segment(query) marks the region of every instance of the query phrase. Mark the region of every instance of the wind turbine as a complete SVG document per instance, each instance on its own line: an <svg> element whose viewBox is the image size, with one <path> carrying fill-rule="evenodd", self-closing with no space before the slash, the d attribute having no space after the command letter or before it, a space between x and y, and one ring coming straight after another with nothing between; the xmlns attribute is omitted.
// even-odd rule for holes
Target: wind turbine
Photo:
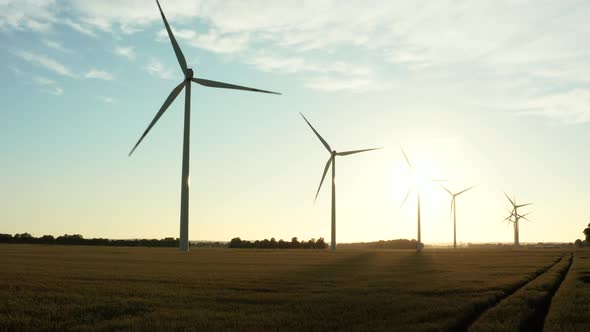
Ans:
<svg viewBox="0 0 590 332"><path fill-rule="evenodd" d="M192 69L188 67L184 56L173 34L166 18L163 12L158 0L156 1L161 15L177 59L184 76L183 81L173 89L151 122L129 154L129 157L135 150L147 134L183 89L185 87L185 101L184 124L182 172L181 183L180 232L180 237L179 250L189 252L188 230L189 216L189 182L190 126L190 115L191 83L193 82L207 87L233 89L275 94L279 93L220 82L195 77Z"/></svg>
<svg viewBox="0 0 590 332"><path fill-rule="evenodd" d="M327 162L322 176L321 181L315 196L314 203L317 198L326 175L331 165L332 167L332 190L331 213L331 250L336 250L336 210L335 171L336 156L345 156L368 151L376 150L382 148L374 148L341 152L336 151L331 149L329 145L315 129L305 117L304 115L300 113L303 118L330 154L330 157Z"/></svg>
<svg viewBox="0 0 590 332"><path fill-rule="evenodd" d="M515 247L520 247L519 240L519 220L522 219L531 221L526 217L529 213L522 215L518 213L518 209L530 205L534 203L519 204L516 203L516 198L512 199L505 193L506 198L508 199L513 207L512 211L511 211L509 216L504 219L504 221L512 222L514 225L514 243Z"/></svg>
<svg viewBox="0 0 590 332"><path fill-rule="evenodd" d="M474 188L475 186L470 187L459 192L455 193L452 192L441 184L440 186L452 197L451 202L451 214L453 215L454 237L454 249L458 248L457 247L456 236L456 197Z"/></svg>
<svg viewBox="0 0 590 332"><path fill-rule="evenodd" d="M424 246L421 241L421 205L420 190L417 190L417 242L418 240L417 247L417 251L421 251ZM414 167L407 156L402 147L401 149L408 166L413 173L415 171ZM411 184L405 197L401 205L403 208L403 206L411 194L414 190L413 188L413 184ZM432 182L441 182L447 180L439 180L433 179Z"/></svg>

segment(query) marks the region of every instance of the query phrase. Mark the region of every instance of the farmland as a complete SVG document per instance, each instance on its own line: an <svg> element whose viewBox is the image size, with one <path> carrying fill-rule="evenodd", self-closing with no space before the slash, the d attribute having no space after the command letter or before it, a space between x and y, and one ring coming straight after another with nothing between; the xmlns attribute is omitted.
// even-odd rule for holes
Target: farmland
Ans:
<svg viewBox="0 0 590 332"><path fill-rule="evenodd" d="M534 326L536 330L566 331L587 330L590 292L590 252L565 250L432 250L418 254L410 250L343 250L335 252L324 250L280 250L198 249L186 254L170 248L140 248L20 245L0 245L0 330L155 330L256 330L281 328L285 330L364 330L441 331L522 330L524 326Z"/></svg>

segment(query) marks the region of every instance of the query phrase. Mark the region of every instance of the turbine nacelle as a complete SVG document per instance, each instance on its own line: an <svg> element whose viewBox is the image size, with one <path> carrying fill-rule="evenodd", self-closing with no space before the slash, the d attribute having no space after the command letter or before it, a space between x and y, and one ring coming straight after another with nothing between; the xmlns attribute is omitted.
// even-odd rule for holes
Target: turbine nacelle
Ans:
<svg viewBox="0 0 590 332"><path fill-rule="evenodd" d="M191 68L187 68L185 75L186 80L189 81L193 78L194 74L193 70Z"/></svg>

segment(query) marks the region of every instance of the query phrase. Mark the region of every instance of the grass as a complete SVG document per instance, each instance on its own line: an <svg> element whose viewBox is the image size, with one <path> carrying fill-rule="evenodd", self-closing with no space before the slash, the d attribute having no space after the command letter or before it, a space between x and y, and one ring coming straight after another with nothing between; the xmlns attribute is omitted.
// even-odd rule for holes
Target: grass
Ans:
<svg viewBox="0 0 590 332"><path fill-rule="evenodd" d="M472 319L556 262L565 252L558 250L434 250L418 254L413 251L393 250L372 251L346 250L334 252L319 250L265 250L199 249L186 254L167 248L127 248L24 245L0 245L0 330L156 330L326 330L450 331L463 329Z"/></svg>
<svg viewBox="0 0 590 332"><path fill-rule="evenodd" d="M552 300L550 310L545 322L545 331L590 331L590 251L586 250L579 250L574 253L574 259L570 271Z"/></svg>

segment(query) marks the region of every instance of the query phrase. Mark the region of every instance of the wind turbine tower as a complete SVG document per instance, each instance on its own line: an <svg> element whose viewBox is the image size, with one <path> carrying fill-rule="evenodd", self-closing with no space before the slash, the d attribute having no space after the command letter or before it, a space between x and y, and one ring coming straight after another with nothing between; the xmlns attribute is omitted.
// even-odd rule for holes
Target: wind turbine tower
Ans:
<svg viewBox="0 0 590 332"><path fill-rule="evenodd" d="M335 165L336 161L336 156L345 156L359 153L369 151L380 149L381 148L374 148L341 152L338 152L332 149L330 146L315 129L305 117L302 113L301 115L305 121L318 138L322 144L330 154L330 157L327 162L325 166L324 170L314 201L317 200L318 195L326 175L331 165L332 167L332 190L331 213L331 250L336 250L336 194L335 183L336 169Z"/></svg>
<svg viewBox="0 0 590 332"><path fill-rule="evenodd" d="M456 193L451 192L451 191L442 185L439 185L452 197L451 202L451 210L450 210L453 217L453 225L454 249L458 248L457 247L457 243L456 238L457 240L456 231L456 197L474 188L476 186L473 186Z"/></svg>
<svg viewBox="0 0 590 332"><path fill-rule="evenodd" d="M519 223L520 219L531 221L526 217L529 213L527 213L522 215L518 213L518 209L532 204L534 203L518 204L517 205L516 198L512 199L505 193L506 198L509 200L513 208L510 212L510 215L503 220L505 221L512 222L514 227L514 243L515 247L520 247L519 238Z"/></svg>
<svg viewBox="0 0 590 332"><path fill-rule="evenodd" d="M218 88L242 90L275 94L279 93L220 82L195 77L195 73L192 69L187 67L187 63L183 54L175 38L158 1L156 0L162 19L170 40L177 59L184 76L183 80L171 92L151 122L129 154L129 157L135 150L147 134L184 88L185 92L184 130L183 139L183 152L182 165L181 188L180 227L180 238L179 249L188 253L189 249L188 229L189 223L189 182L190 128L191 90L191 83L193 82L203 86Z"/></svg>

